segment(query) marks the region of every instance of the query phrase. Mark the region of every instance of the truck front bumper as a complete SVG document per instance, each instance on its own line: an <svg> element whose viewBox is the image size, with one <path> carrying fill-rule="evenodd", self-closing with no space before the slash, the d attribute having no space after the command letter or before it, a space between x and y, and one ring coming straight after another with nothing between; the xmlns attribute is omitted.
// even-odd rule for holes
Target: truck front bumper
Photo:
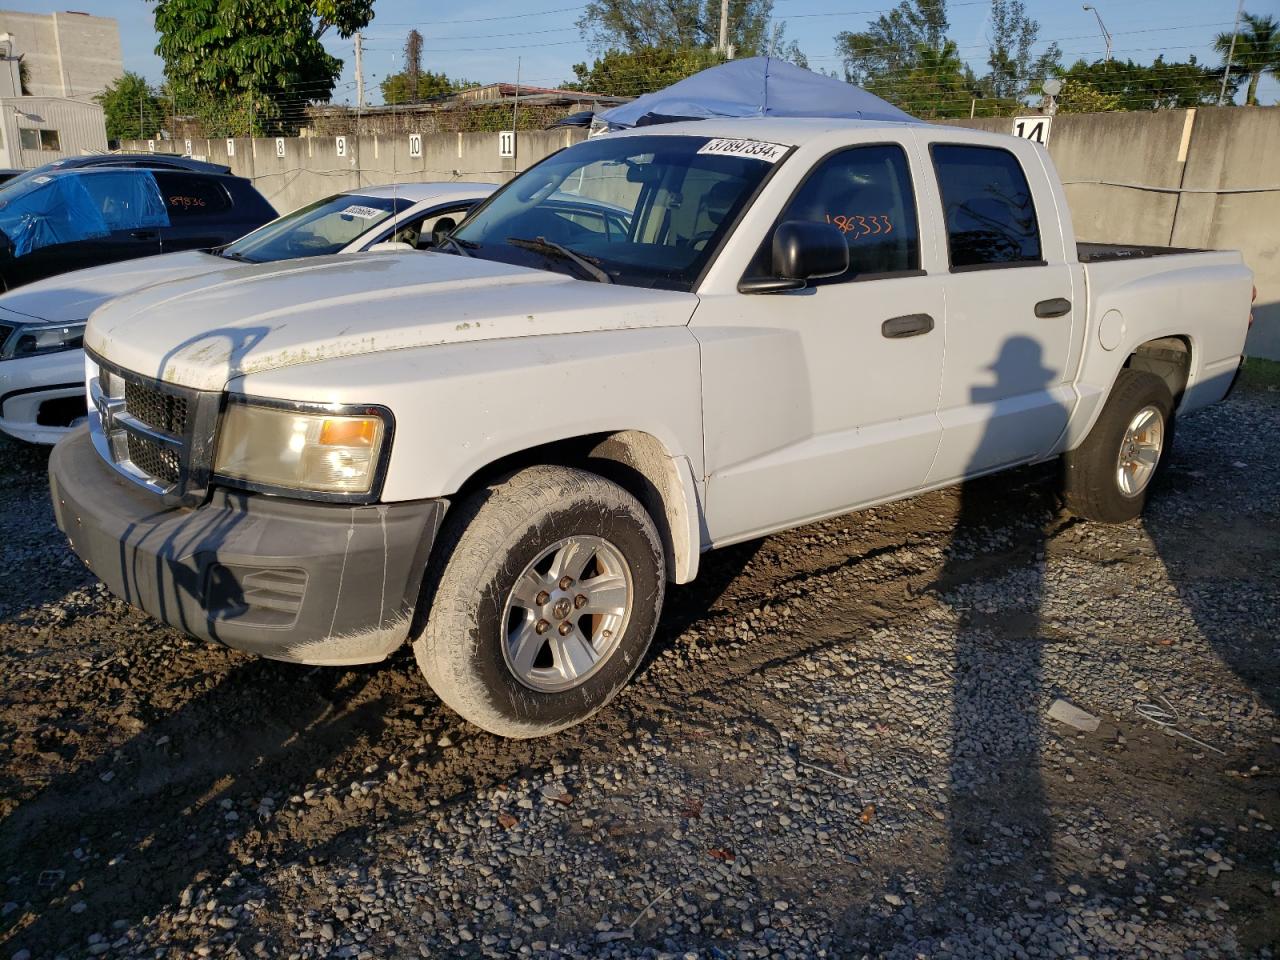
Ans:
<svg viewBox="0 0 1280 960"><path fill-rule="evenodd" d="M156 496L119 474L99 456L83 426L55 446L48 466L56 520L77 554L113 593L165 623L193 635L265 657L308 664L352 664L382 660L407 638L430 549L448 504L440 500L357 506L288 499L217 489L207 503L197 508L166 507Z"/></svg>

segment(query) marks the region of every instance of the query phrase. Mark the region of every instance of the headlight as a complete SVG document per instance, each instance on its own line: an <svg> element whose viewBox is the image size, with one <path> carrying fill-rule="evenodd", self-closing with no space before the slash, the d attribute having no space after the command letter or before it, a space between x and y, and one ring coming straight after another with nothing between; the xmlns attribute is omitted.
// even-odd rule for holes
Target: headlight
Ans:
<svg viewBox="0 0 1280 960"><path fill-rule="evenodd" d="M60 325L18 325L0 347L0 358L7 359L21 358L82 348L85 322Z"/></svg>
<svg viewBox="0 0 1280 960"><path fill-rule="evenodd" d="M388 442L391 420L389 412L376 408L361 407L357 413L300 410L292 406L263 405L248 400L228 403L220 426L214 470L219 478L271 491L304 491L351 496L370 493L377 479L384 443Z"/></svg>

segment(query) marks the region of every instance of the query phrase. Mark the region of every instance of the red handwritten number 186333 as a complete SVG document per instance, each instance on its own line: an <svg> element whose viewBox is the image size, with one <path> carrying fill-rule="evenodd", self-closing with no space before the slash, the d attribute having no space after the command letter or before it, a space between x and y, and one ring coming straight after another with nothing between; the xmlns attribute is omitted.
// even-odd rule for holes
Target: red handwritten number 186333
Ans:
<svg viewBox="0 0 1280 960"><path fill-rule="evenodd" d="M826 214L826 223L837 226L846 237L852 235L852 239L875 235L888 234L893 231L893 226L888 216L884 215L834 215Z"/></svg>

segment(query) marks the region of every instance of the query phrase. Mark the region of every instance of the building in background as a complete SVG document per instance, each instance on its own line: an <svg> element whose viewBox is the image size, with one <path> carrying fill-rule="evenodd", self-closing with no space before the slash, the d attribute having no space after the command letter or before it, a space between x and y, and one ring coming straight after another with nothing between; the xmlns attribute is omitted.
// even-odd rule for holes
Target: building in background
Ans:
<svg viewBox="0 0 1280 960"><path fill-rule="evenodd" d="M10 34L12 53L25 61L29 75L27 93L34 97L89 99L102 92L124 73L118 20L74 12L57 12L45 14L0 10L0 34Z"/></svg>
<svg viewBox="0 0 1280 960"><path fill-rule="evenodd" d="M91 99L53 96L24 96L21 89L20 66L24 58L19 54L13 37L0 32L0 169L30 169L64 157L105 151L107 147L103 107Z"/></svg>

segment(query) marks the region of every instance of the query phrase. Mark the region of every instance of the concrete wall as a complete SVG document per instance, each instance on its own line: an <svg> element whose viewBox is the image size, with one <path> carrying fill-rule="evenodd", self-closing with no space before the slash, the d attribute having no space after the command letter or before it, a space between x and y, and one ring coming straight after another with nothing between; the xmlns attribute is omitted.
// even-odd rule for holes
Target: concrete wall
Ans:
<svg viewBox="0 0 1280 960"><path fill-rule="evenodd" d="M1254 327L1247 347L1251 354L1280 360L1280 108L1230 108L1056 116L1048 149L1064 182L1078 237L1083 240L1240 249L1255 274L1258 291ZM399 180L458 179L501 182L555 150L583 139L581 130L521 132L517 160L499 159L497 133L435 134L422 136L422 157L410 159L408 136L347 138L347 158L337 158L333 136L285 140L285 157L277 158L274 139L236 140L235 156L228 158L225 140L192 142L191 153L230 164L237 173L252 178L281 213L339 190ZM958 125L1011 133L1009 118L954 121ZM182 150L184 143L157 142L157 149ZM146 143L131 142L125 149L146 150Z"/></svg>
<svg viewBox="0 0 1280 960"><path fill-rule="evenodd" d="M1055 116L1048 149L1064 182L1077 236L1083 240L1239 249L1255 275L1258 297L1254 312L1255 323L1248 342L1249 354L1280 360L1280 107L1246 108L1227 107L1138 113ZM1010 133L1010 119L953 120L958 125Z"/></svg>
<svg viewBox="0 0 1280 960"><path fill-rule="evenodd" d="M502 183L544 157L583 138L581 131L567 129L519 133L516 158L499 158L497 132L422 135L420 157L411 157L409 136L345 136L345 156L338 156L337 137L284 138L284 157L278 156L275 138L235 138L233 152L228 152L228 140L192 140L189 153L199 158L229 165L237 175L248 177L279 212L284 213L315 200L342 191L395 182L455 180ZM183 152L186 141L155 141L157 152ZM125 141L121 148L126 151L147 151L148 141Z"/></svg>
<svg viewBox="0 0 1280 960"><path fill-rule="evenodd" d="M0 10L0 33L8 32L14 35L13 53L22 54L30 69L30 95L49 97L90 97L104 90L124 73L118 20L73 12L59 12L44 14Z"/></svg>

